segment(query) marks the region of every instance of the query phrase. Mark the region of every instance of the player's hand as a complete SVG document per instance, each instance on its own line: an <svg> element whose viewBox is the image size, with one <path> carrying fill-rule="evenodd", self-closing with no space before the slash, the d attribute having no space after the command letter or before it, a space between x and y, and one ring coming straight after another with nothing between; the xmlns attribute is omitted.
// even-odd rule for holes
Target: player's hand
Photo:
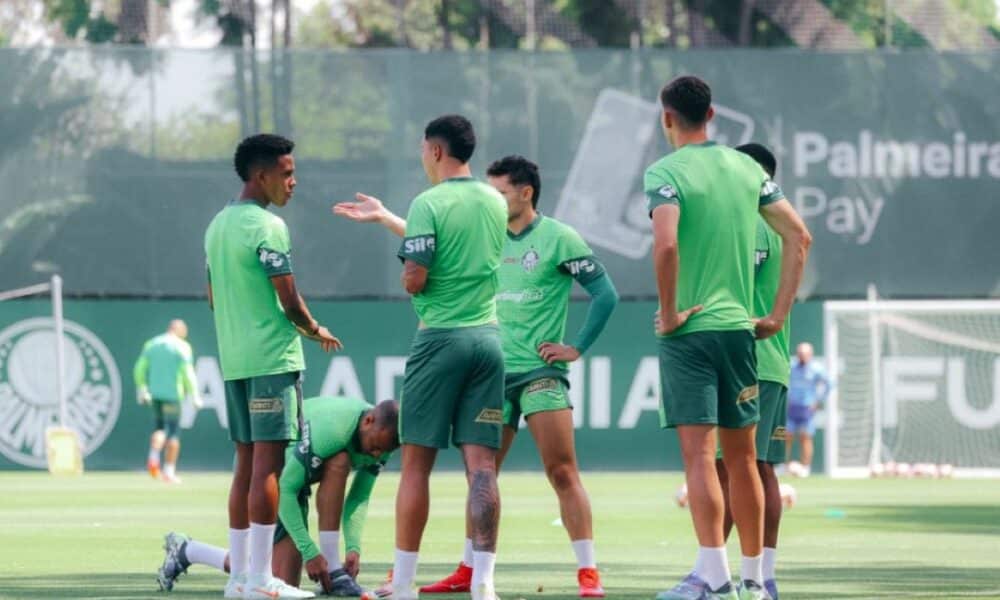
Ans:
<svg viewBox="0 0 1000 600"><path fill-rule="evenodd" d="M360 571L360 556L358 552L354 551L351 551L346 554L346 558L343 562L343 567L348 574L353 578L356 579Z"/></svg>
<svg viewBox="0 0 1000 600"><path fill-rule="evenodd" d="M368 223L378 223L385 217L386 210L382 202L377 198L361 193L356 193L356 202L342 202L335 204L332 208L333 213L357 222Z"/></svg>
<svg viewBox="0 0 1000 600"><path fill-rule="evenodd" d="M572 346L553 342L544 342L538 346L538 354L546 363L551 365L555 362L573 362L581 356L579 350Z"/></svg>
<svg viewBox="0 0 1000 600"><path fill-rule="evenodd" d="M144 387L140 387L137 391L137 404L143 405L151 403L152 398L148 388Z"/></svg>
<svg viewBox="0 0 1000 600"><path fill-rule="evenodd" d="M194 395L191 399L192 406L197 410L200 410L204 405L202 398L198 395Z"/></svg>
<svg viewBox="0 0 1000 600"><path fill-rule="evenodd" d="M657 310L654 317L654 331L657 336L664 336L674 332L686 323L690 317L704 309L703 305L697 305L686 310L675 313L662 314L662 310Z"/></svg>
<svg viewBox="0 0 1000 600"><path fill-rule="evenodd" d="M297 325L296 328L301 335L315 341L319 342L324 352L337 351L343 349L343 345L341 341L330 333L328 329L319 325L316 331L312 333Z"/></svg>
<svg viewBox="0 0 1000 600"><path fill-rule="evenodd" d="M769 315L768 316L752 320L754 327L755 338L759 340L768 338L774 335L780 331L784 325L784 320L779 320Z"/></svg>
<svg viewBox="0 0 1000 600"><path fill-rule="evenodd" d="M305 566L308 576L312 581L320 583L324 592L329 592L332 587L328 564L325 558L321 554L306 562Z"/></svg>

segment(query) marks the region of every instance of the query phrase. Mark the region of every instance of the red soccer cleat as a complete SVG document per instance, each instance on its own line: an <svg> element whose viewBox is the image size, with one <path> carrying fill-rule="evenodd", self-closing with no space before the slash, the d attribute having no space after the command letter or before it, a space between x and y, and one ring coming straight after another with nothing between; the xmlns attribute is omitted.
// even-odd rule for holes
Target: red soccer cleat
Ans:
<svg viewBox="0 0 1000 600"><path fill-rule="evenodd" d="M151 477L155 479L160 479L161 472L159 462L149 459L147 462L147 469Z"/></svg>
<svg viewBox="0 0 1000 600"><path fill-rule="evenodd" d="M470 593L473 570L470 566L460 563L456 570L450 575L435 583L425 586L419 588L419 592L424 593L442 594L447 593Z"/></svg>
<svg viewBox="0 0 1000 600"><path fill-rule="evenodd" d="M584 598L601 598L605 597L605 592L601 584L600 576L596 568L582 568L578 570L579 597Z"/></svg>

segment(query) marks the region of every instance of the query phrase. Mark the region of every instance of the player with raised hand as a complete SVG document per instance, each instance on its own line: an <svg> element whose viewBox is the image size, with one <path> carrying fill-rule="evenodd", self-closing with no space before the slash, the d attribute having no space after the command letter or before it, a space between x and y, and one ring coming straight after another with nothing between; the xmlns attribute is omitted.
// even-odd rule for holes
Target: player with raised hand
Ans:
<svg viewBox="0 0 1000 600"><path fill-rule="evenodd" d="M216 214L204 235L209 279L208 296L213 310L225 388L230 435L237 448L229 504L231 575L224 596L267 600L313 596L271 576L271 561L279 494L278 477L282 469L287 441L298 439L301 416L301 375L305 364L299 332L307 334L327 351L340 349L342 343L312 317L297 290L291 264L291 246L287 227L281 218L265 209L270 205L283 207L290 201L296 183L292 141L277 135L258 134L241 141L234 156L235 170L244 183L241 195Z"/></svg>
<svg viewBox="0 0 1000 600"><path fill-rule="evenodd" d="M754 337L766 338L782 330L800 281L811 239L805 226L778 188L750 156L707 140L707 125L713 115L709 85L695 76L679 76L661 90L661 123L665 136L675 150L646 169L644 183L654 234L653 261L660 305L654 320L659 349L662 396L662 425L678 429L693 522L700 549L693 572L673 588L657 595L658 600L719 599L759 600L770 597L762 584L763 494L754 445L759 412ZM754 259L758 211L782 239L784 249L778 288L769 313L752 321ZM725 507L715 461L717 442L721 447L732 495L732 516L738 530L743 558L738 592L731 584L723 531Z"/></svg>
<svg viewBox="0 0 1000 600"><path fill-rule="evenodd" d="M612 281L578 233L569 226L537 212L541 186L537 165L521 156L507 156L491 164L487 171L488 181L505 197L508 207L507 234L500 271L497 307L506 370L503 443L497 458L497 470L513 442L522 414L534 439L548 478L560 501L560 513L578 561L578 581L580 597L604 597L604 592L596 566L590 504L579 474L574 444L572 409L568 396L567 365L585 353L603 329L619 299ZM405 222L383 206L379 199L361 195L356 202L337 203L333 212L356 221L380 223L398 234L405 228ZM443 580L420 588L421 593L468 593L473 575L471 524L467 524L464 556L457 569ZM575 279L593 297L586 321L571 345L563 343L571 288Z"/></svg>
<svg viewBox="0 0 1000 600"><path fill-rule="evenodd" d="M281 477L281 498L279 508L279 526L274 537L273 574L296 587L299 583L304 562L309 578L319 582L324 593L335 596L358 597L364 592L355 580L360 570L361 540L369 499L379 472L398 445L398 403L388 399L374 406L356 398L319 396L304 401L305 429L300 442L289 444ZM182 534L171 533L166 536L166 556L157 577L161 590L171 591L178 577L192 564L201 564L230 572L230 558L227 550L193 540ZM315 483L318 487L315 501L319 524L318 547L308 534L308 498ZM346 555L342 562L339 547L342 530ZM355 474L349 492L346 483L352 470Z"/></svg>

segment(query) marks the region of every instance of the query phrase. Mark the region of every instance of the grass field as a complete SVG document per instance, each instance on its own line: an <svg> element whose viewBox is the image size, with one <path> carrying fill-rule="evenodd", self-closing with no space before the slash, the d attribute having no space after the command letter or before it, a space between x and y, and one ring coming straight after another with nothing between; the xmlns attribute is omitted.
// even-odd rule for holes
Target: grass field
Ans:
<svg viewBox="0 0 1000 600"><path fill-rule="evenodd" d="M785 515L779 552L779 584L784 600L852 598L1000 598L1000 481L918 480L833 481L817 478L795 482L800 502ZM174 529L214 544L225 545L227 475L214 473L186 473L183 485L168 487L138 473L89 473L81 478L54 478L44 474L0 473L0 598L159 598L153 576L161 560L162 533ZM609 599L647 599L682 576L692 564L695 545L687 513L672 504L680 474L586 474L594 508L598 557ZM553 522L558 515L554 496L538 473L514 473L502 475L503 511L497 577L498 591L504 600L533 599L566 600L575 597L575 564L563 529ZM426 583L451 570L458 559L462 541L463 481L457 474L443 473L432 479L433 506L421 556L419 580ZM392 556L392 510L396 476L390 472L378 485L370 507L360 579L364 586L374 586L384 576ZM224 575L194 566L178 583L170 599L220 598ZM730 545L731 563L738 568L738 550L734 540Z"/></svg>

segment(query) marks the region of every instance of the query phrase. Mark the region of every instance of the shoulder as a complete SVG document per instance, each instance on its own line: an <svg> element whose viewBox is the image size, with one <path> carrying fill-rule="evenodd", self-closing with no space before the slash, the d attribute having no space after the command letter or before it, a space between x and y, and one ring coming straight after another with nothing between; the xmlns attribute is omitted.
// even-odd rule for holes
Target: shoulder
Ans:
<svg viewBox="0 0 1000 600"><path fill-rule="evenodd" d="M584 241L582 237L576 229L567 224L550 217L543 216L540 225L539 229L549 237L562 241L566 241L583 243Z"/></svg>
<svg viewBox="0 0 1000 600"><path fill-rule="evenodd" d="M687 152L682 148L664 156L647 167L645 173L647 177L654 176L659 176L672 175L683 169L688 162Z"/></svg>

